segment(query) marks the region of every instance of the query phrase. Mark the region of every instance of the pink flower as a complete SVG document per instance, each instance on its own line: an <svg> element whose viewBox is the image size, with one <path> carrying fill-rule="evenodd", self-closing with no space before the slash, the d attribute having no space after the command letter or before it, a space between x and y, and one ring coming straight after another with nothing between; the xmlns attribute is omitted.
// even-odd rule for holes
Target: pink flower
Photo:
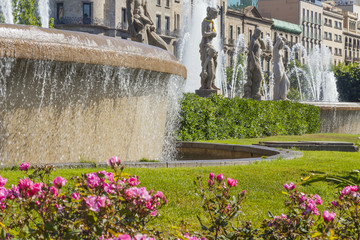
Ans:
<svg viewBox="0 0 360 240"><path fill-rule="evenodd" d="M227 182L230 187L235 187L237 184L237 180L231 178L227 178Z"/></svg>
<svg viewBox="0 0 360 240"><path fill-rule="evenodd" d="M128 179L128 184L129 182L130 186L135 186L140 184L140 181L139 183L138 178L134 177L132 177Z"/></svg>
<svg viewBox="0 0 360 240"><path fill-rule="evenodd" d="M90 173L88 174L87 175L88 179L87 179L89 187L92 188L99 186L101 182L101 180L97 175L96 173Z"/></svg>
<svg viewBox="0 0 360 240"><path fill-rule="evenodd" d="M79 200L80 198L80 194L78 193L74 193L73 192L72 197L74 200Z"/></svg>
<svg viewBox="0 0 360 240"><path fill-rule="evenodd" d="M319 195L315 194L314 196L316 200L315 199L316 204L320 205L324 202L323 201Z"/></svg>
<svg viewBox="0 0 360 240"><path fill-rule="evenodd" d="M163 193L164 192L159 191L158 190L154 196L156 198L164 199L163 198L165 197Z"/></svg>
<svg viewBox="0 0 360 240"><path fill-rule="evenodd" d="M97 203L98 207L103 208L110 204L110 201L105 197L97 197Z"/></svg>
<svg viewBox="0 0 360 240"><path fill-rule="evenodd" d="M284 187L286 190L290 190L295 189L295 187L294 183L290 182L290 184L286 184L285 182Z"/></svg>
<svg viewBox="0 0 360 240"><path fill-rule="evenodd" d="M96 200L97 200L97 196L88 196L85 200L85 202L88 208L92 211L99 212L100 210Z"/></svg>
<svg viewBox="0 0 360 240"><path fill-rule="evenodd" d="M29 168L29 162L24 162L26 163L22 163L20 166L20 170L23 171L27 171Z"/></svg>
<svg viewBox="0 0 360 240"><path fill-rule="evenodd" d="M214 185L214 181L210 179L208 180L208 184L210 187Z"/></svg>
<svg viewBox="0 0 360 240"><path fill-rule="evenodd" d="M157 210L156 209L154 210L150 213L150 216L156 216L157 214Z"/></svg>
<svg viewBox="0 0 360 240"><path fill-rule="evenodd" d="M0 175L0 187L1 187L5 186L8 180L6 178L2 178Z"/></svg>
<svg viewBox="0 0 360 240"><path fill-rule="evenodd" d="M246 190L243 190L241 194L243 195L241 196L245 196L247 192Z"/></svg>
<svg viewBox="0 0 360 240"><path fill-rule="evenodd" d="M338 204L338 202L336 201L332 201L331 203L335 208Z"/></svg>
<svg viewBox="0 0 360 240"><path fill-rule="evenodd" d="M59 177L56 177L53 181L54 186L60 189L61 188L65 186L67 181L66 179L61 177L62 176L57 176Z"/></svg>
<svg viewBox="0 0 360 240"><path fill-rule="evenodd" d="M111 167L118 165L122 164L121 163L121 160L116 156L114 156L108 160L108 165Z"/></svg>
<svg viewBox="0 0 360 240"><path fill-rule="evenodd" d="M116 238L119 240L132 240L131 236L129 235L120 235Z"/></svg>
<svg viewBox="0 0 360 240"><path fill-rule="evenodd" d="M32 184L30 187L30 191L29 192L30 196L34 196L35 195L42 190L43 184L44 183L34 183L36 184Z"/></svg>
<svg viewBox="0 0 360 240"><path fill-rule="evenodd" d="M334 220L334 219L336 215L336 213L332 212L331 213L328 211L324 211L323 213L323 217L325 222L329 222L333 220Z"/></svg>
<svg viewBox="0 0 360 240"><path fill-rule="evenodd" d="M211 180L214 179L215 175L214 173L210 173L209 176L210 181Z"/></svg>
<svg viewBox="0 0 360 240"><path fill-rule="evenodd" d="M217 174L217 181L221 182L222 181L224 180L224 175L223 174L219 174L218 176Z"/></svg>
<svg viewBox="0 0 360 240"><path fill-rule="evenodd" d="M57 197L58 195L58 189L53 186L50 187L50 192L53 196Z"/></svg>
<svg viewBox="0 0 360 240"><path fill-rule="evenodd" d="M36 201L35 204L39 206L41 204L40 201Z"/></svg>
<svg viewBox="0 0 360 240"><path fill-rule="evenodd" d="M28 188L30 188L30 186L34 183L29 179L20 179L19 182L18 186L20 190L24 190Z"/></svg>
<svg viewBox="0 0 360 240"><path fill-rule="evenodd" d="M4 201L7 197L8 193L7 189L4 187L0 187L0 201Z"/></svg>

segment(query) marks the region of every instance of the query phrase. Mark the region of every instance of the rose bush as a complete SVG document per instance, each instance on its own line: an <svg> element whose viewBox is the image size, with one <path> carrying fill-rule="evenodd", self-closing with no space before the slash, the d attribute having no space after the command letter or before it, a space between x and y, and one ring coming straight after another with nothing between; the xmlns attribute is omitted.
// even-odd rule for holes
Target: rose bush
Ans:
<svg viewBox="0 0 360 240"><path fill-rule="evenodd" d="M202 177L198 177L196 182L197 194L201 199L201 205L206 217L198 217L201 227L197 232L183 222L179 229L176 233L166 233L147 228L147 224L158 215L158 210L168 202L165 196L161 191L149 191L144 187L140 187L139 177L123 173L124 168L116 156L107 161L113 172L102 171L85 174L68 179L58 176L53 179L49 177L56 168L49 166L31 168L28 163L21 164L20 168L26 175L15 185L7 186L8 180L0 176L0 239L55 239L144 240L167 239L175 240L256 239L360 239L360 188L356 186L347 186L340 191L338 199L330 203L328 209L320 213L318 207L324 203L321 197L315 194L308 194L298 191L294 183L284 183L286 197L285 204L287 212L275 217L269 212L270 219L265 219L260 229L254 228L251 223L240 218L241 206L246 196L246 190L240 190L238 181L222 174L209 173L209 178L203 181Z"/></svg>
<svg viewBox="0 0 360 240"><path fill-rule="evenodd" d="M130 176L123 172L124 168L120 166L121 162L116 156L107 161L115 172L103 171L85 174L80 177L74 177L71 184L64 178L60 176L50 179L50 174L56 169L52 166L37 167L30 174L28 162L20 165L20 169L25 172L25 177L19 180L18 185L13 185L9 188L4 188L8 180L0 176L0 219L1 239L98 239L102 237L110 240L112 235L116 239L124 239L128 236L132 239L154 239L138 232L147 232L146 224L157 216L157 212L167 201L163 193L159 191L149 191L144 187L137 187L140 183L137 176ZM110 236L109 239L102 236Z"/></svg>

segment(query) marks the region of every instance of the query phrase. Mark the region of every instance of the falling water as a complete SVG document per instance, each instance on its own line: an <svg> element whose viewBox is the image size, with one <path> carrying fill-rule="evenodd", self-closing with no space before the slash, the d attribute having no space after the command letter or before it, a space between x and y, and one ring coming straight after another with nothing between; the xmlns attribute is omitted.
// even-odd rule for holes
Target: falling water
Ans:
<svg viewBox="0 0 360 240"><path fill-rule="evenodd" d="M291 71L287 72L288 76L294 75L296 77L301 101L313 101L334 102L338 102L338 94L336 84L336 79L332 70L331 69L331 53L328 47L321 45L321 47L316 46L308 56L305 48L300 44L295 44L292 48L290 52L290 59L289 64L292 63L294 65ZM295 61L295 54L297 53L304 58L306 68L304 69L296 66Z"/></svg>
<svg viewBox="0 0 360 240"><path fill-rule="evenodd" d="M194 0L192 5L190 0L184 0L183 13L183 26L185 26L181 43L179 47L179 54L182 63L187 67L187 79L184 91L187 92L195 92L195 90L200 88L201 84L200 76L201 70L201 63L200 59L199 46L202 37L201 30L201 23L206 16L207 6L216 7L218 2L215 0ZM217 37L213 40L213 44L218 52L218 64L216 76L216 85L222 88L223 93L226 92L225 60L225 52L224 54L220 34L220 27L219 29L218 18L215 22L215 27L218 33Z"/></svg>
<svg viewBox="0 0 360 240"><path fill-rule="evenodd" d="M244 91L243 87L246 82L247 78L247 57L246 53L247 49L245 43L244 34L240 34L237 39L234 53L233 58L233 62L234 64L232 72L231 82L229 83L230 87L229 97L241 97L244 95Z"/></svg>
<svg viewBox="0 0 360 240"><path fill-rule="evenodd" d="M38 5L38 9L41 21L41 26L44 28L49 28L49 19L50 11L49 4L49 0L39 0Z"/></svg>
<svg viewBox="0 0 360 240"><path fill-rule="evenodd" d="M10 0L1 0L0 3L0 9L3 14L5 19L5 23L10 24L14 24L14 18L12 12L12 1Z"/></svg>

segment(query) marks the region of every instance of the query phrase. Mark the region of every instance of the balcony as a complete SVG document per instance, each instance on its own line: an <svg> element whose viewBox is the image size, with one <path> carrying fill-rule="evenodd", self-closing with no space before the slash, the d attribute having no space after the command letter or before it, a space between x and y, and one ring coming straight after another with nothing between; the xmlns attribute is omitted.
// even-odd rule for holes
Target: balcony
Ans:
<svg viewBox="0 0 360 240"><path fill-rule="evenodd" d="M345 60L351 61L352 59L352 57L348 56L347 57L346 55Z"/></svg>
<svg viewBox="0 0 360 240"><path fill-rule="evenodd" d="M324 23L324 26L331 27L332 27L332 24L330 23L326 23L328 22Z"/></svg>
<svg viewBox="0 0 360 240"><path fill-rule="evenodd" d="M110 27L110 21L103 19L99 18L83 17L62 17L64 18L56 19L54 24L57 25L86 25L93 26Z"/></svg>
<svg viewBox="0 0 360 240"><path fill-rule="evenodd" d="M228 39L228 44L231 45L235 45L235 39L230 39L232 38Z"/></svg>

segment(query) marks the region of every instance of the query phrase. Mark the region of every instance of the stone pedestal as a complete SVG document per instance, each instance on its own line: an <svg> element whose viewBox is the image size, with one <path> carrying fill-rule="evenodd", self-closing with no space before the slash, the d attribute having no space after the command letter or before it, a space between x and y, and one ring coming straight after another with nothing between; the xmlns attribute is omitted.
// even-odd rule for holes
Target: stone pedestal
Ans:
<svg viewBox="0 0 360 240"><path fill-rule="evenodd" d="M221 94L221 90L211 89L198 89L200 90L196 90L195 93L197 95L201 97L205 97L205 98L209 97L213 94L219 95Z"/></svg>

